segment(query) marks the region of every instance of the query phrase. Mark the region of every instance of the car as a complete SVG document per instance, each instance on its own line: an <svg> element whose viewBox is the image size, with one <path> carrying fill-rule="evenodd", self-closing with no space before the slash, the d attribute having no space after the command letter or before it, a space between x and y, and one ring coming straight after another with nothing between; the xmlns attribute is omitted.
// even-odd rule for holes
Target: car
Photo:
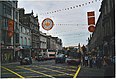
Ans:
<svg viewBox="0 0 116 79"><path fill-rule="evenodd" d="M21 59L20 62L21 65L28 65L32 64L32 58L30 57L25 57Z"/></svg>
<svg viewBox="0 0 116 79"><path fill-rule="evenodd" d="M36 60L41 61L45 60L43 59L45 58L41 55L43 54L39 54Z"/></svg>
<svg viewBox="0 0 116 79"><path fill-rule="evenodd" d="M66 59L66 63L70 65L79 65L81 63L81 59L79 58L67 57Z"/></svg>
<svg viewBox="0 0 116 79"><path fill-rule="evenodd" d="M55 63L65 63L65 58L66 60L65 54L58 54L57 56L56 54Z"/></svg>

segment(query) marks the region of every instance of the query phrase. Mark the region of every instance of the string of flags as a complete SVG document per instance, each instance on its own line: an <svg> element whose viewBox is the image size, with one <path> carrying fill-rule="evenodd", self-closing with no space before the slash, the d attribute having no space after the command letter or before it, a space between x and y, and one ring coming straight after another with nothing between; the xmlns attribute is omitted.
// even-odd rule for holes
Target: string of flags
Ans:
<svg viewBox="0 0 116 79"><path fill-rule="evenodd" d="M70 10L81 7L85 6L89 4L89 5L96 2L100 1L102 0L93 0L95 1L90 1L85 3L73 6L66 8L57 10L44 13L39 14L41 15L45 15L55 13L63 11Z"/></svg>
<svg viewBox="0 0 116 79"><path fill-rule="evenodd" d="M75 26L82 25L83 26L88 24L53 24L56 26Z"/></svg>

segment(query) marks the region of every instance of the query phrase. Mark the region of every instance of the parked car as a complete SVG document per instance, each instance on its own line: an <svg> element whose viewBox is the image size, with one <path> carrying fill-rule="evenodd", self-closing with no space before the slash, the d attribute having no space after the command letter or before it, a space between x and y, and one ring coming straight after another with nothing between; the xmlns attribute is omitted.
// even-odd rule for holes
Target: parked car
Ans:
<svg viewBox="0 0 116 79"><path fill-rule="evenodd" d="M21 59L20 62L21 65L28 65L32 64L32 58L30 57L25 57Z"/></svg>
<svg viewBox="0 0 116 79"><path fill-rule="evenodd" d="M65 58L66 60L65 54L58 54L57 56L56 54L55 63L65 63Z"/></svg>
<svg viewBox="0 0 116 79"><path fill-rule="evenodd" d="M41 61L45 60L43 59L45 58L41 55L43 54L39 54L36 60Z"/></svg>
<svg viewBox="0 0 116 79"><path fill-rule="evenodd" d="M79 65L81 63L81 59L77 58L70 57L66 58L66 63L70 65Z"/></svg>

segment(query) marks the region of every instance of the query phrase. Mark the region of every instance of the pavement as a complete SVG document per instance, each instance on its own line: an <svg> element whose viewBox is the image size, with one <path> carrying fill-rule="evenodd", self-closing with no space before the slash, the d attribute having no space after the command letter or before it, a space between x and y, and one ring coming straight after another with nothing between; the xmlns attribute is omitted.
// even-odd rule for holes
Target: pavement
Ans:
<svg viewBox="0 0 116 79"><path fill-rule="evenodd" d="M104 68L101 68L99 69L95 67L93 68L81 66L80 72L79 73L77 77L78 78L104 78Z"/></svg>

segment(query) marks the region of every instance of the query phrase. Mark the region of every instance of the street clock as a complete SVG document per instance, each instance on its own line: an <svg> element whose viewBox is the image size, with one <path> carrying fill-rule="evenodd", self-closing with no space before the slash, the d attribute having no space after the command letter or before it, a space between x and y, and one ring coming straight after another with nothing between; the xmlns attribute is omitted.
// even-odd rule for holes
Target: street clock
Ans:
<svg viewBox="0 0 116 79"><path fill-rule="evenodd" d="M48 30L47 31L52 29L54 25L54 23L52 19L48 18L47 18L43 20L42 23L42 27L44 30Z"/></svg>

